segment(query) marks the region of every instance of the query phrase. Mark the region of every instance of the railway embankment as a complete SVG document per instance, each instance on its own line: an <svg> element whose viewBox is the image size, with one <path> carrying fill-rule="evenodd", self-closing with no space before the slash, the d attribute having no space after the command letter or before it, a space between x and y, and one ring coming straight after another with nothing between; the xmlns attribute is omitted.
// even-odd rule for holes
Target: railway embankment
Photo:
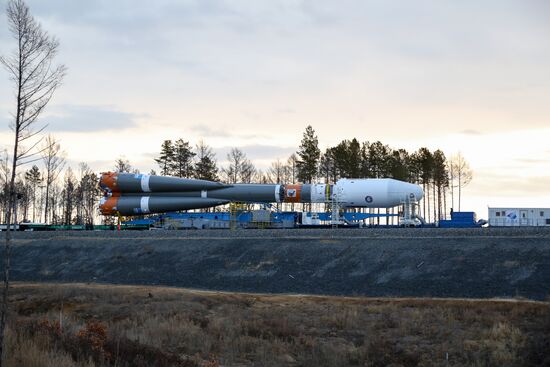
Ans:
<svg viewBox="0 0 550 367"><path fill-rule="evenodd" d="M125 284L160 285L214 290L271 293L291 293L389 297L430 297L501 298L522 297L547 301L550 296L550 228L534 228L424 229L322 229L252 230L158 231L23 232L15 234L12 256L11 278L15 281L64 282L83 282Z"/></svg>

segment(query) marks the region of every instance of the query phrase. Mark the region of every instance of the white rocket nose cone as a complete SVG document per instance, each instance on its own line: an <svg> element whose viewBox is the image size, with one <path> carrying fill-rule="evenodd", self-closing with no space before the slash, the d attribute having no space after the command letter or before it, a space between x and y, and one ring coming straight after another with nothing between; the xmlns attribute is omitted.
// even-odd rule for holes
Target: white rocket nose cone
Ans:
<svg viewBox="0 0 550 367"><path fill-rule="evenodd" d="M421 200L423 198L424 194L424 193L421 187L417 185L414 185L414 190L413 192L415 196L416 200Z"/></svg>

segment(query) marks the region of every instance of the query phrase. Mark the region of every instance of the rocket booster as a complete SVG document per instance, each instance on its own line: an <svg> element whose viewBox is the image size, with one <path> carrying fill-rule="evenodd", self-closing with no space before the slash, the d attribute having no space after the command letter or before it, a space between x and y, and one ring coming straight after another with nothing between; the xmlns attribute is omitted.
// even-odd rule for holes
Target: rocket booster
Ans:
<svg viewBox="0 0 550 367"><path fill-rule="evenodd" d="M202 180L149 175L143 174L134 174L124 173L109 172L101 174L100 183L100 187L105 190L115 193L140 193L159 192L204 190L228 187L227 185L217 182Z"/></svg>
<svg viewBox="0 0 550 367"><path fill-rule="evenodd" d="M171 177L138 174L106 172L101 175L100 184L106 195L100 202L100 210L102 215L136 215L211 207L232 202L263 203L319 203L335 201L342 207L363 207L386 208L399 205L408 199L420 200L423 196L423 190L417 185L392 179L341 179L335 184L225 184L217 182Z"/></svg>

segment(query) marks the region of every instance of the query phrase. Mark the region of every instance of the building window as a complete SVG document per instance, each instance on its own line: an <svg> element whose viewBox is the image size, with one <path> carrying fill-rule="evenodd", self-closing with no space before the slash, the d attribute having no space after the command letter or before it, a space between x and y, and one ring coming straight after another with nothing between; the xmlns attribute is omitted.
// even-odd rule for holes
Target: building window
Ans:
<svg viewBox="0 0 550 367"><path fill-rule="evenodd" d="M522 213L522 218L526 218L526 213Z"/></svg>
<svg viewBox="0 0 550 367"><path fill-rule="evenodd" d="M504 216L506 215L504 210L503 212L502 210L501 215Z"/></svg>
<svg viewBox="0 0 550 367"><path fill-rule="evenodd" d="M501 211L497 211L496 214L497 217L499 217L501 213L499 212Z"/></svg>
<svg viewBox="0 0 550 367"><path fill-rule="evenodd" d="M546 220L546 224L549 225L550 225L550 219L547 218Z"/></svg>
<svg viewBox="0 0 550 367"><path fill-rule="evenodd" d="M544 211L540 211L540 216L543 217L544 217Z"/></svg>

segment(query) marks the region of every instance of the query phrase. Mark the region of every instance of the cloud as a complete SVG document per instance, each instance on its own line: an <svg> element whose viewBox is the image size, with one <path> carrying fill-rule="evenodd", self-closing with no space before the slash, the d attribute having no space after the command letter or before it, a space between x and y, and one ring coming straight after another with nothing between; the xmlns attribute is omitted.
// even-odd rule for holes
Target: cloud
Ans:
<svg viewBox="0 0 550 367"><path fill-rule="evenodd" d="M483 133L479 131L472 129L467 129L462 131L459 133L466 135L473 135L477 136L479 135L483 135Z"/></svg>
<svg viewBox="0 0 550 367"><path fill-rule="evenodd" d="M548 159L527 158L526 158L518 158L513 160L525 164L533 164L537 165L542 164L548 164Z"/></svg>
<svg viewBox="0 0 550 367"><path fill-rule="evenodd" d="M279 108L281 109L276 109L274 112L279 115L289 115L296 114L296 110L292 108Z"/></svg>
<svg viewBox="0 0 550 367"><path fill-rule="evenodd" d="M233 136L229 132L224 129L214 129L205 124L197 124L190 127L190 130L202 137L208 138L215 137L221 137L223 137L221 138Z"/></svg>
<svg viewBox="0 0 550 367"><path fill-rule="evenodd" d="M249 140L250 139L266 138L268 136L260 134L245 134L238 132L233 132L229 131L226 127L217 128L213 128L206 124L196 124L192 126L191 125L190 130L196 134L201 138L207 139L210 138L237 138Z"/></svg>
<svg viewBox="0 0 550 367"><path fill-rule="evenodd" d="M42 123L48 123L48 131L55 132L93 132L111 130L123 130L137 126L137 119L147 117L147 115L141 115L119 111L115 107L111 106L77 105L58 105L51 108L50 112L41 119Z"/></svg>

